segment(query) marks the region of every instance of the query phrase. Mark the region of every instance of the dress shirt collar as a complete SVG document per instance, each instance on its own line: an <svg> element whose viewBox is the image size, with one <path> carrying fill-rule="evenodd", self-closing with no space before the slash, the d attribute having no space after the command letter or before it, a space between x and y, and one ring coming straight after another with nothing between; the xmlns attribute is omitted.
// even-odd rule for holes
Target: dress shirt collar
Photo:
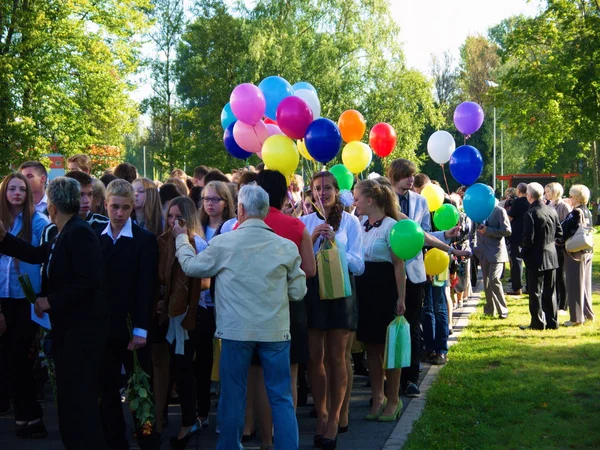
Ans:
<svg viewBox="0 0 600 450"><path fill-rule="evenodd" d="M48 203L48 199L47 194L44 194L43 198L40 201L40 202L35 205L35 210L38 212L44 213L46 211Z"/></svg>
<svg viewBox="0 0 600 450"><path fill-rule="evenodd" d="M132 229L132 222L131 218L129 218L117 237L114 237L113 238L110 221L107 226L101 234L103 235L106 234L112 239L115 244L120 237L124 237L133 238Z"/></svg>
<svg viewBox="0 0 600 450"><path fill-rule="evenodd" d="M264 228L270 230L272 229L262 220L257 218L249 218L244 221L240 226L239 224L238 230L241 229L248 227L253 227Z"/></svg>

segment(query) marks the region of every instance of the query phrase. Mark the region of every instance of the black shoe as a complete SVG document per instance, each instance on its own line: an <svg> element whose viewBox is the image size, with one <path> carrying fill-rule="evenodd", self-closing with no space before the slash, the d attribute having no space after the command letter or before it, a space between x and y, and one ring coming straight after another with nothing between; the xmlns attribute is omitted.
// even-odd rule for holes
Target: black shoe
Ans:
<svg viewBox="0 0 600 450"><path fill-rule="evenodd" d="M41 439L47 437L48 433L43 421L40 419L34 423L29 423L25 425L16 425L16 437L20 438Z"/></svg>
<svg viewBox="0 0 600 450"><path fill-rule="evenodd" d="M500 314L499 319L502 319L503 320L508 318L508 314L504 314L506 315L501 315Z"/></svg>
<svg viewBox="0 0 600 450"><path fill-rule="evenodd" d="M338 434L341 433L346 433L348 431L349 427L348 425L346 426L338 426Z"/></svg>
<svg viewBox="0 0 600 450"><path fill-rule="evenodd" d="M314 418L318 418L317 413L315 408L313 408L309 413L309 417Z"/></svg>
<svg viewBox="0 0 600 450"><path fill-rule="evenodd" d="M415 397L419 397L420 395L420 391L417 385L411 382L409 382L406 387L404 391L406 396L414 398Z"/></svg>
<svg viewBox="0 0 600 450"><path fill-rule="evenodd" d="M197 421L188 431L184 437L180 439L176 436L171 437L170 442L172 448L176 450L181 450L185 449L189 441L193 436L197 436L197 440L201 429L201 424Z"/></svg>
<svg viewBox="0 0 600 450"><path fill-rule="evenodd" d="M313 442L313 447L316 448L322 448L323 440L323 435L314 435Z"/></svg>
<svg viewBox="0 0 600 450"><path fill-rule="evenodd" d="M337 436L333 439L322 438L322 444L321 448L324 450L335 450L337 446Z"/></svg>
<svg viewBox="0 0 600 450"><path fill-rule="evenodd" d="M241 442L244 443L248 442L256 438L256 431L254 431L249 435L247 435L243 434L242 437Z"/></svg>
<svg viewBox="0 0 600 450"><path fill-rule="evenodd" d="M4 400L6 401L0 401L0 415L3 415L9 412L10 410L10 401L8 400Z"/></svg>
<svg viewBox="0 0 600 450"><path fill-rule="evenodd" d="M522 330L528 330L532 328L529 326L523 325L519 325L519 328Z"/></svg>

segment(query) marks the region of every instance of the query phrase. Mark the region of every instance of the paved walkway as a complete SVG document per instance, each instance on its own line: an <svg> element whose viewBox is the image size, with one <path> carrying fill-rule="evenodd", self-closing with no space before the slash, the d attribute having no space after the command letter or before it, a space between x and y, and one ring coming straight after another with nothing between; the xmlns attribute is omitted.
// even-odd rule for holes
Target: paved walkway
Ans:
<svg viewBox="0 0 600 450"><path fill-rule="evenodd" d="M412 423L421 413L425 405L427 391L442 367L423 364L420 382L422 396L413 400L403 396L404 409L400 421L396 423L367 422L363 418L369 411L370 389L367 385L367 377L355 376L351 400L349 429L347 433L338 435L338 449L365 450L396 450L401 448L412 428ZM14 436L12 417L10 412L6 415L0 416L0 450L58 450L63 448L58 431L56 409L51 401L44 401L43 405L45 422L49 431L49 436L41 441L17 440ZM312 408L312 400L309 395L309 405L298 409L298 419L300 434L300 449L307 450L312 448L315 420L309 417L309 413ZM454 313L454 333L449 340L449 345L455 344L461 331L466 325L479 300L478 296L466 302L464 307ZM210 420L210 426L201 433L199 440L199 449L206 450L216 448L217 436L215 429L214 401ZM163 435L162 449L170 449L168 438L178 432L179 422L179 406L174 405L169 407L169 427ZM260 438L245 444L245 449L260 449ZM46 386L47 398L51 398L50 386ZM187 446L191 449L195 447L192 440ZM125 417L130 421L130 414L126 411ZM134 440L132 449L138 448Z"/></svg>

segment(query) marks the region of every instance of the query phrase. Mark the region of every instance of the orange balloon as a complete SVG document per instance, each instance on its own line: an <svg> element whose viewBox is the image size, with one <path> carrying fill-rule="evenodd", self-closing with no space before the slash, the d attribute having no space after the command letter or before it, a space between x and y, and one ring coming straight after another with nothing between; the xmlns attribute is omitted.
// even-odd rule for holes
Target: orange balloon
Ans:
<svg viewBox="0 0 600 450"><path fill-rule="evenodd" d="M366 128L366 122L361 113L355 110L348 110L342 113L338 121L338 126L340 130L343 140L348 143L354 141L360 141L364 135Z"/></svg>

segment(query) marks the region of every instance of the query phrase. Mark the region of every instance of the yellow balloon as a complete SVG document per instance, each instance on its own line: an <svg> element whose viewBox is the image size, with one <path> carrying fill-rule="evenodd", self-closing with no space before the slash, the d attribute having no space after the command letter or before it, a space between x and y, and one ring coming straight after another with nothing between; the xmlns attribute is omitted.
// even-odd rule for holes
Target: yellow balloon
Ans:
<svg viewBox="0 0 600 450"><path fill-rule="evenodd" d="M425 254L424 261L425 269L427 274L433 276L438 275L445 271L449 266L449 255L445 252L439 249L434 248L430 250Z"/></svg>
<svg viewBox="0 0 600 450"><path fill-rule="evenodd" d="M285 175L287 174L294 173L299 163L299 153L293 140L286 136L282 135L272 135L263 143L262 150L262 156L264 164L270 168L268 169L278 171Z"/></svg>
<svg viewBox="0 0 600 450"><path fill-rule="evenodd" d="M444 198L444 191L441 187L436 185L432 183L428 183L423 189L421 193L425 198L427 202L428 206L430 212L433 212L440 208L443 204Z"/></svg>
<svg viewBox="0 0 600 450"><path fill-rule="evenodd" d="M352 173L357 174L365 170L371 162L372 156L372 150L368 145L358 141L352 141L345 145L342 152L342 159L343 163Z"/></svg>
<svg viewBox="0 0 600 450"><path fill-rule="evenodd" d="M309 161L315 161L309 153L307 149L303 139L301 139L296 141L298 151L302 157L303 157Z"/></svg>

